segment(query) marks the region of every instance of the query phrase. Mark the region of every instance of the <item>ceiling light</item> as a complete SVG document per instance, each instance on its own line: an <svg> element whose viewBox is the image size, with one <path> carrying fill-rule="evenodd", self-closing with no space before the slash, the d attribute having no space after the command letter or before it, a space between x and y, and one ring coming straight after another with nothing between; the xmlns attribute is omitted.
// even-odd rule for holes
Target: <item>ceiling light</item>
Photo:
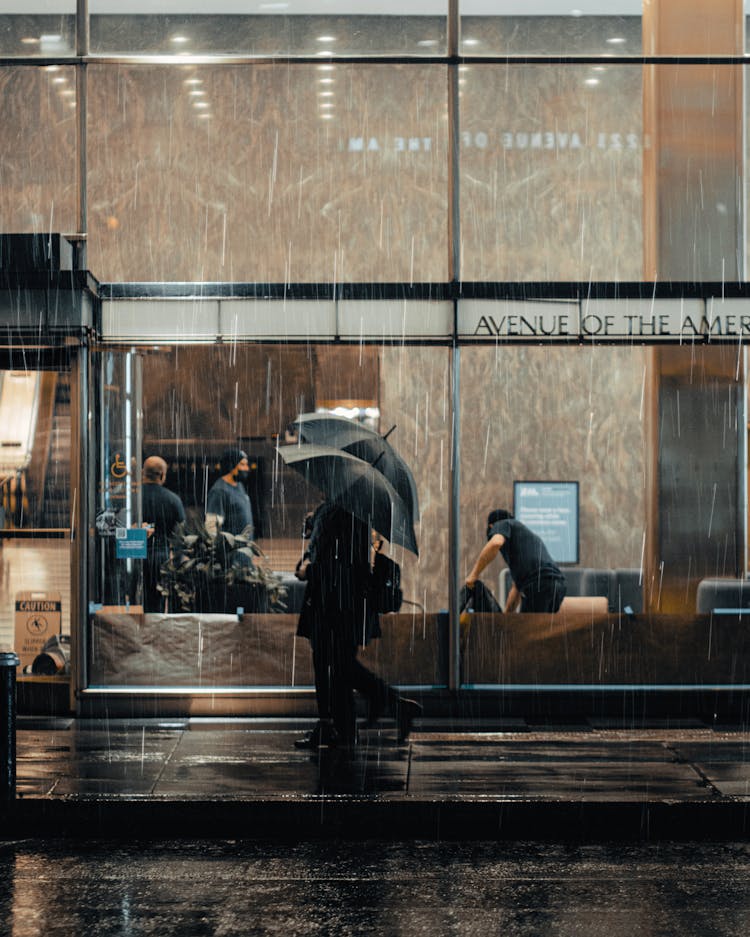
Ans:
<svg viewBox="0 0 750 937"><path fill-rule="evenodd" d="M418 46L427 47L433 47L438 45L438 41L434 39L427 39L425 40L419 40L417 43Z"/></svg>
<svg viewBox="0 0 750 937"><path fill-rule="evenodd" d="M56 65L47 65L49 66L45 66L45 70L49 72L56 72L60 70L60 66Z"/></svg>
<svg viewBox="0 0 750 937"><path fill-rule="evenodd" d="M75 96L76 93L74 89L65 89L60 92L61 95L66 96Z"/></svg>
<svg viewBox="0 0 750 937"><path fill-rule="evenodd" d="M31 37L23 37L20 41L24 44L36 44L40 42L39 38Z"/></svg>
<svg viewBox="0 0 750 937"><path fill-rule="evenodd" d="M321 65L316 68L321 71L330 71L334 69L334 65Z"/></svg>
<svg viewBox="0 0 750 937"><path fill-rule="evenodd" d="M288 9L290 3L282 2L267 2L259 4L259 10L279 10Z"/></svg>
<svg viewBox="0 0 750 937"><path fill-rule="evenodd" d="M626 44L626 39L622 37L613 37L605 39L608 44L615 45Z"/></svg>
<svg viewBox="0 0 750 937"><path fill-rule="evenodd" d="M67 83L67 79L64 77L60 76L53 79L53 83L58 84L63 84Z"/></svg>
<svg viewBox="0 0 750 937"><path fill-rule="evenodd" d="M330 97L334 96L334 92L330 91L323 91L319 92L319 97Z"/></svg>
<svg viewBox="0 0 750 937"><path fill-rule="evenodd" d="M596 78L589 78L584 81L584 83L588 86L596 86L600 84L600 80Z"/></svg>
<svg viewBox="0 0 750 937"><path fill-rule="evenodd" d="M332 55L332 51L330 50L324 50L317 53L318 56L326 56L330 57Z"/></svg>
<svg viewBox="0 0 750 937"><path fill-rule="evenodd" d="M205 96L206 92L202 90L192 90L189 92L189 96L191 96L200 97Z"/></svg>
<svg viewBox="0 0 750 937"><path fill-rule="evenodd" d="M583 11L580 9L573 9L570 11L570 15L574 17L579 17L583 15Z"/></svg>
<svg viewBox="0 0 750 937"><path fill-rule="evenodd" d="M335 107L333 106L335 106L333 102L323 102L319 105L321 109L330 109Z"/></svg>
<svg viewBox="0 0 750 937"><path fill-rule="evenodd" d="M317 41L322 42L335 42L336 38L332 36L319 36L318 38L317 36Z"/></svg>
<svg viewBox="0 0 750 937"><path fill-rule="evenodd" d="M190 85L198 85L203 83L201 79L195 78L188 78L190 79L186 79L184 83Z"/></svg>
<svg viewBox="0 0 750 937"><path fill-rule="evenodd" d="M192 102L194 103L194 107L199 108L208 108L209 104L207 102L199 101L195 101L197 102Z"/></svg>
<svg viewBox="0 0 750 937"><path fill-rule="evenodd" d="M335 83L335 80L332 78L322 78L318 80L320 84L325 84L327 85Z"/></svg>
<svg viewBox="0 0 750 937"><path fill-rule="evenodd" d="M463 45L468 46L475 46L479 44L481 40L471 38L469 39L465 39L462 41Z"/></svg>
<svg viewBox="0 0 750 937"><path fill-rule="evenodd" d="M59 34L42 34L39 41L43 43L58 43L62 42L63 37Z"/></svg>
<svg viewBox="0 0 750 937"><path fill-rule="evenodd" d="M187 43L190 39L187 37L182 35L179 35L171 37L171 41L178 44Z"/></svg>
<svg viewBox="0 0 750 937"><path fill-rule="evenodd" d="M329 113L323 113L319 115L320 119L334 119L334 115Z"/></svg>

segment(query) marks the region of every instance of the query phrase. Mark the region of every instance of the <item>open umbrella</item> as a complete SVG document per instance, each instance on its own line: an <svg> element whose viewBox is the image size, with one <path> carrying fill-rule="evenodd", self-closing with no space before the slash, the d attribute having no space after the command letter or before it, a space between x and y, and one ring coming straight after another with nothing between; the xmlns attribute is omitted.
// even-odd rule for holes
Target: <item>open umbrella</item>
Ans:
<svg viewBox="0 0 750 937"><path fill-rule="evenodd" d="M390 542L401 545L418 556L417 543L413 528L413 515L397 491L384 475L367 462L347 452L327 446L304 444L281 447L277 450L286 464L320 489L327 499L367 523Z"/></svg>
<svg viewBox="0 0 750 937"><path fill-rule="evenodd" d="M327 413L304 413L291 424L298 429L301 442L332 447L343 450L369 463L386 477L400 496L415 520L419 515L417 490L413 475L408 465L387 440L388 433L384 436L353 420Z"/></svg>

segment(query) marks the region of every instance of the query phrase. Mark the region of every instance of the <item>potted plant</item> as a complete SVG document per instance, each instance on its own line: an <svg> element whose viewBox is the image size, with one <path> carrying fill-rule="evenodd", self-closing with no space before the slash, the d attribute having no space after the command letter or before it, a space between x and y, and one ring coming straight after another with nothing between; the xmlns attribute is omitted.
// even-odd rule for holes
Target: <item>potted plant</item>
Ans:
<svg viewBox="0 0 750 937"><path fill-rule="evenodd" d="M184 521L176 527L170 539L170 558L161 568L161 577L158 586L159 592L168 597L172 610L200 612L234 612L241 607L246 612L267 612L274 608L283 609L286 591L279 577L271 571L266 556L249 535L250 527L237 536L221 530L215 536L200 522L189 527Z"/></svg>

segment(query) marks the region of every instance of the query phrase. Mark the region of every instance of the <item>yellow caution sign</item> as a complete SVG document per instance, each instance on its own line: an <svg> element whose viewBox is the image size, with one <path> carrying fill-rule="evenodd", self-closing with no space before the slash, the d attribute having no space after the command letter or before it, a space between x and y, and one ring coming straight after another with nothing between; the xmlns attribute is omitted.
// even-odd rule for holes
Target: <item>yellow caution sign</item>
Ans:
<svg viewBox="0 0 750 937"><path fill-rule="evenodd" d="M19 656L21 669L32 663L48 639L61 631L62 618L61 607L61 597L59 593L25 591L17 593L15 601L15 652Z"/></svg>

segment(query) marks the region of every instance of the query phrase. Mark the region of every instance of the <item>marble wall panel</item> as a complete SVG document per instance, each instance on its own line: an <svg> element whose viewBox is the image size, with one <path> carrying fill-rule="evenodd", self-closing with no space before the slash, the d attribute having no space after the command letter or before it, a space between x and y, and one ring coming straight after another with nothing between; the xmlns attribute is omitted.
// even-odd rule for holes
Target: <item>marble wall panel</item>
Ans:
<svg viewBox="0 0 750 937"><path fill-rule="evenodd" d="M420 552L419 559L402 550L393 551L402 568L402 585L405 598L418 602L431 613L448 606L448 529L450 489L451 374L448 349L442 348L394 348L382 349L380 381L380 430L385 432L397 424L388 439L411 467L416 480L421 517L415 528Z"/></svg>
<svg viewBox="0 0 750 937"><path fill-rule="evenodd" d="M102 280L211 280L264 282L445 280L447 276L447 76L443 66L279 65L268 66L178 67L94 66L90 67L88 178L91 240L88 265Z"/></svg>
<svg viewBox="0 0 750 937"><path fill-rule="evenodd" d="M7 67L0 69L0 215L0 231L10 233L28 233L52 231L73 232L77 230L76 187L76 158L75 73L72 67L53 66L45 68Z"/></svg>
<svg viewBox="0 0 750 937"><path fill-rule="evenodd" d="M462 277L469 280L642 280L642 68L609 64L592 65L540 66L515 63L504 66L473 64L461 67L461 151L460 170Z"/></svg>
<svg viewBox="0 0 750 937"><path fill-rule="evenodd" d="M462 354L461 436L461 571L467 573L485 540L486 515L494 506L512 509L513 480L578 480L580 484L580 566L613 568L640 566L645 517L645 446L641 407L647 354L643 348L558 348L518 347L467 349ZM502 563L497 562L484 579L493 589Z"/></svg>

